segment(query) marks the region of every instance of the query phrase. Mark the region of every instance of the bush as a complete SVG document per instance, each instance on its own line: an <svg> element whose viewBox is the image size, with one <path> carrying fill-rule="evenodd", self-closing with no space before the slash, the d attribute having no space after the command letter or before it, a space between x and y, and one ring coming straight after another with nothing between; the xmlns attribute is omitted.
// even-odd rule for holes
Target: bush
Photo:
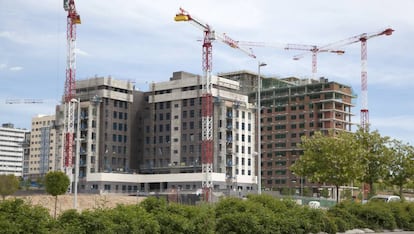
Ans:
<svg viewBox="0 0 414 234"><path fill-rule="evenodd" d="M9 199L11 200L6 200L0 203L0 233L49 233L53 220L50 215L47 209L43 207L39 206L33 206L26 204L23 200L19 199Z"/></svg>
<svg viewBox="0 0 414 234"><path fill-rule="evenodd" d="M339 232L344 232L347 230L353 229L359 227L364 227L364 224L356 217L352 211L354 209L358 206L358 204L346 202L345 202L338 204L333 207L327 211L327 214L330 218L335 224L336 225Z"/></svg>
<svg viewBox="0 0 414 234"><path fill-rule="evenodd" d="M397 227L408 231L414 231L414 203L400 202L393 202L388 204L396 221Z"/></svg>
<svg viewBox="0 0 414 234"><path fill-rule="evenodd" d="M370 202L361 207L357 214L358 218L360 218L365 224L369 228L376 230L380 230L385 229L392 230L396 228L397 226L395 219L388 204L384 203Z"/></svg>

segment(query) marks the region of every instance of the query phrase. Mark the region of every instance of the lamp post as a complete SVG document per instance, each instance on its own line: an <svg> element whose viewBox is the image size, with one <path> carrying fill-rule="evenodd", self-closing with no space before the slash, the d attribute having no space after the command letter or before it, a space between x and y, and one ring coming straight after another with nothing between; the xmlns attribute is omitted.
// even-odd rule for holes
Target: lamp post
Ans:
<svg viewBox="0 0 414 234"><path fill-rule="evenodd" d="M258 125L257 136L258 134L257 140L258 150L257 148L258 160L258 193L260 196L262 190L261 181L261 89L262 83L260 75L260 71L261 67L265 66L268 64L259 61L258 64L258 76L257 95L257 117Z"/></svg>
<svg viewBox="0 0 414 234"><path fill-rule="evenodd" d="M73 99L71 100L73 103L77 103L77 121L76 138L75 142L76 146L75 155L75 161L74 190L74 198L73 205L74 209L77 209L77 200L79 172L80 149L80 126L81 122L80 115L80 99Z"/></svg>

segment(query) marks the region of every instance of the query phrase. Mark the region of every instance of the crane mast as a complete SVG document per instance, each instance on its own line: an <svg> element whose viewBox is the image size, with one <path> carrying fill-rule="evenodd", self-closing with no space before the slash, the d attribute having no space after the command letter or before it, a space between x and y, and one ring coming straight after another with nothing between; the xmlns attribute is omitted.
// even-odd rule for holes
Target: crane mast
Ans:
<svg viewBox="0 0 414 234"><path fill-rule="evenodd" d="M360 120L361 128L365 130L369 127L369 122L368 99L368 88L367 61L367 41L371 38L384 35L389 37L395 31L391 28L387 28L373 33L364 33L330 44L329 47L336 47L336 48L360 42L361 44L361 101Z"/></svg>
<svg viewBox="0 0 414 234"><path fill-rule="evenodd" d="M204 74L202 82L202 96L201 100L202 104L202 134L201 149L202 171L203 176L202 185L204 196L206 201L211 201L211 194L213 187L213 181L212 181L214 149L213 140L213 107L212 84L211 80L212 62L212 42L217 39L230 46L230 47L238 49L251 57L256 58L255 55L248 50L240 47L237 42L225 34L218 34L207 24L191 16L188 12L181 8L180 8L174 19L176 21L190 22L203 31L204 35L202 49L202 66Z"/></svg>
<svg viewBox="0 0 414 234"><path fill-rule="evenodd" d="M75 119L74 115L75 109L75 103L71 101L75 95L75 89L76 81L75 77L76 71L76 56L75 52L76 44L76 25L81 23L80 19L80 15L77 13L74 0L64 0L64 10L68 12L67 19L67 58L66 75L64 91L64 150L64 167L68 175L72 175L72 164L74 136L74 127Z"/></svg>

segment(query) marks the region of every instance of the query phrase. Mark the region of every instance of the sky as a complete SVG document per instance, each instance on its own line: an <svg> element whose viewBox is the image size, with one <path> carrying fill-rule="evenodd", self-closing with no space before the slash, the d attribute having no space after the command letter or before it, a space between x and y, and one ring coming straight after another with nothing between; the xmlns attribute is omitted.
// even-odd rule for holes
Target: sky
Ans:
<svg viewBox="0 0 414 234"><path fill-rule="evenodd" d="M78 0L75 5L83 23L77 26L76 55L76 79L85 79L97 76L106 76L134 82L138 90L147 91L151 82L167 81L175 71L184 71L202 75L201 54L203 31L188 22L175 22L174 17L181 6L192 16L208 24L218 33L225 33L234 40L248 42L264 42L268 45L282 45L290 43L322 46L365 33L372 34L389 27L395 30L391 36L380 36L369 39L367 43L368 105L371 130L377 130L382 134L414 145L414 47L412 43L414 36L414 1L410 0L311 0L307 1L299 0L282 1L278 0L231 0L189 1L167 0L150 1L138 0ZM66 35L66 13L63 8L63 1L49 0L0 0L0 114L0 123L14 123L15 127L31 129L31 118L39 114L54 114L55 108L62 96L65 78L67 48ZM310 52L298 61L291 59L304 51L287 51L277 47L252 47L252 52L258 57L254 59L218 40L213 42L213 74L243 70L257 72L259 62L264 62L268 65L261 68L261 74L268 77L281 77L294 76L307 79L312 76ZM352 123L360 124L361 94L361 55L360 42L342 47L346 54L318 53L318 77L323 77L352 87L355 95ZM22 100L27 99L43 100L41 104L5 104L10 99Z"/></svg>

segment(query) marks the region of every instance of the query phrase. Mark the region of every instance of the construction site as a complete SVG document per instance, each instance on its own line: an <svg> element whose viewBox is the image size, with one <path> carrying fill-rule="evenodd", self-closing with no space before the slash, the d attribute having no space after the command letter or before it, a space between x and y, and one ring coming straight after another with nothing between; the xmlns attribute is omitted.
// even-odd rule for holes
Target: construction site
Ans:
<svg viewBox="0 0 414 234"><path fill-rule="evenodd" d="M302 136L312 136L315 132L352 131L352 126L358 125L365 129L369 127L367 53L367 42L374 38L393 35L393 28L385 28L372 33L364 33L323 45L245 41L232 38L226 33L219 33L210 25L182 8L171 19L178 23L189 23L202 35L200 75L184 71L173 71L170 78L160 82L148 82L148 91L137 90L133 81L117 79L110 76L96 76L77 80L76 71L76 49L77 28L89 23L82 21L74 0L63 0L63 8L67 13L67 52L64 89L61 102L53 115L37 116L32 119L32 135L20 166L22 172L15 174L33 182L43 177L47 172L56 170L65 172L71 180L70 194L88 194L86 200L92 201L93 194L114 194L135 195L130 202L136 202L140 195L166 196L170 200L194 205L201 200L213 202L224 196L244 197L249 194L259 194L266 190L281 194L284 189L292 189L296 195L302 195L305 189L310 189L312 196L319 197L320 186L292 173L289 168L304 153L299 147ZM322 53L341 55L346 53L346 47L353 44L360 44L361 64L359 98L361 103L359 124L353 118L356 95L351 86L322 77L317 77L318 55ZM252 48L265 48L278 51L298 51L293 60L299 60L311 57L311 75L307 78L270 76L261 74L261 69L268 65L257 56ZM244 56L254 62L258 71L242 70L213 74L213 42L222 44L234 50L235 56ZM42 99L7 99L7 104L40 104Z"/></svg>

